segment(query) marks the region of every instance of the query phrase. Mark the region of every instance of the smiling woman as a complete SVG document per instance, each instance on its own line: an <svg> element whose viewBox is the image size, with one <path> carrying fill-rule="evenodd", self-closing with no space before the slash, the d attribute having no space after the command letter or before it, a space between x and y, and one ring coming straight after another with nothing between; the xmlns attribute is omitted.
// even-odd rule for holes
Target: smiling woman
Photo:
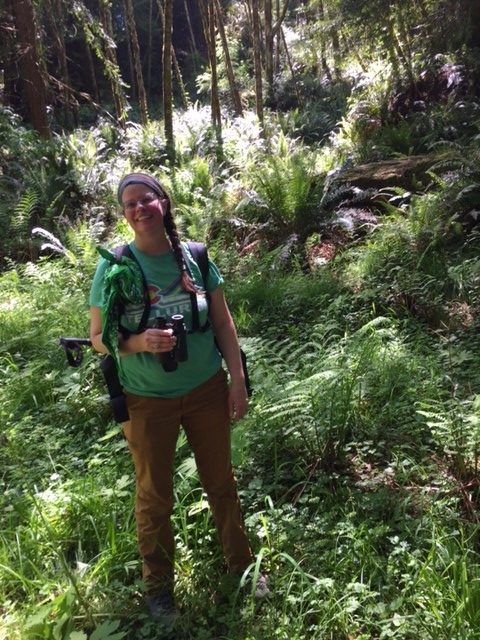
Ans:
<svg viewBox="0 0 480 640"><path fill-rule="evenodd" d="M174 563L174 537L170 523L173 506L173 463L177 437L181 425L193 450L200 478L208 497L229 571L239 577L253 560L244 527L230 455L230 420L242 418L249 407L236 330L221 288L223 280L214 262L208 261L208 276L205 280L186 243L180 241L173 217L170 198L158 181L150 175L137 173L126 176L119 185L118 196L124 215L135 236L128 249L142 271L150 300L143 310L138 304L124 304L118 319L119 352L118 373L125 392L130 421L124 424L124 431L134 462L137 482L136 513L139 548L143 559L143 577L148 586L147 602L153 616L168 622L175 618L176 612L173 597ZM103 259L98 266L91 290L91 340L99 352L107 352L103 339L102 312L106 282L109 277L109 263ZM172 328L181 317L184 324L183 356L173 369L165 366L165 356L176 349L177 338ZM217 343L231 375L228 383Z"/></svg>

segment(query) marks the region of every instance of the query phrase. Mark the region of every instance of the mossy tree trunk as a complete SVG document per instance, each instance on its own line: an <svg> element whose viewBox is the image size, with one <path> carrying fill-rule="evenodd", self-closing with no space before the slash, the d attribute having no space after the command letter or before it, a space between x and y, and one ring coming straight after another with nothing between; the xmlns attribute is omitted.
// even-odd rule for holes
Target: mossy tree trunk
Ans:
<svg viewBox="0 0 480 640"><path fill-rule="evenodd" d="M211 76L211 90L210 94L211 102L211 113L212 123L216 131L218 140L221 145L221 115L218 86L216 48L215 25L215 19L214 0L200 0L200 5L203 29L207 47Z"/></svg>
<svg viewBox="0 0 480 640"><path fill-rule="evenodd" d="M132 0L124 0L124 4L126 15L127 33L130 43L130 48L132 56L135 75L135 84L137 88L140 116L142 124L148 123L148 115L147 100L144 83L140 54L140 49L135 21L133 5Z"/></svg>
<svg viewBox="0 0 480 640"><path fill-rule="evenodd" d="M38 53L37 40L36 17L32 0L14 0L14 11L20 67L24 82L30 120L32 125L39 135L46 139L52 138L47 115L47 89L45 80L42 70L42 64Z"/></svg>
<svg viewBox="0 0 480 640"><path fill-rule="evenodd" d="M3 9L0 13L0 68L3 69L3 78L4 88L0 95L1 103L16 110L20 110L20 98L17 87L19 79L19 75L18 63L16 53L15 22L13 4L13 0L5 0Z"/></svg>
<svg viewBox="0 0 480 640"><path fill-rule="evenodd" d="M172 82L172 43L173 13L172 0L165 0L163 20L164 24L163 45L163 101L164 123L164 130L166 139L167 155L172 166L175 162L175 152L173 128L173 105Z"/></svg>
<svg viewBox="0 0 480 640"><path fill-rule="evenodd" d="M224 25L222 12L219 0L214 0L215 4L215 9L218 28L221 39L224 58L231 96L235 111L238 116L243 116L243 111L240 96L235 79L232 63L229 50L227 38Z"/></svg>
<svg viewBox="0 0 480 640"><path fill-rule="evenodd" d="M126 111L127 101L123 89L120 71L117 60L115 47L112 21L110 5L110 0L99 0L100 20L106 36L107 36L103 43L103 50L104 62L106 74L109 79L117 118L118 122L123 126L126 119Z"/></svg>
<svg viewBox="0 0 480 640"><path fill-rule="evenodd" d="M255 93L255 100L256 114L263 129L264 123L263 98L263 80L262 73L261 50L261 38L260 25L259 4L258 0L250 0L252 23L252 41L254 61Z"/></svg>
<svg viewBox="0 0 480 640"><path fill-rule="evenodd" d="M78 126L78 102L75 97L71 86L68 66L67 55L65 40L66 23L65 4L58 0L49 0L46 4L45 9L46 19L50 34L57 62L60 81L58 85L58 89L64 115L64 121L69 128Z"/></svg>

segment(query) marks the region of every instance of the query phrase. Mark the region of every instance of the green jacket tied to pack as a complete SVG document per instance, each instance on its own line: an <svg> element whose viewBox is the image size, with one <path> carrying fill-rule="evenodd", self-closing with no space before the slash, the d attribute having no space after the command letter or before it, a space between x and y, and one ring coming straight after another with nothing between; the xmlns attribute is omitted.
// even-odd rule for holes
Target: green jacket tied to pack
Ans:
<svg viewBox="0 0 480 640"><path fill-rule="evenodd" d="M126 256L117 257L106 249L97 246L98 253L110 263L105 272L104 285L104 303L102 307L102 341L118 365L119 357L118 337L120 320L120 316L126 305L142 305L145 301L145 290L143 276L140 266L136 261Z"/></svg>

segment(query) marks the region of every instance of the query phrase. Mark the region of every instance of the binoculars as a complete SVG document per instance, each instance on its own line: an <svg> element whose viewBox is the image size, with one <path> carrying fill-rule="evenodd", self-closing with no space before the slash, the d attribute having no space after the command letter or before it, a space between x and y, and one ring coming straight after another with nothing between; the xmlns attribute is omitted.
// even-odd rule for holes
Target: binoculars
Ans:
<svg viewBox="0 0 480 640"><path fill-rule="evenodd" d="M179 314L174 314L169 321L163 317L157 317L154 321L154 328L163 329L173 329L173 334L176 338L176 343L170 352L160 353L158 357L163 367L164 371L171 372L176 370L179 362L183 362L188 359L187 340L187 330L184 321L183 315Z"/></svg>

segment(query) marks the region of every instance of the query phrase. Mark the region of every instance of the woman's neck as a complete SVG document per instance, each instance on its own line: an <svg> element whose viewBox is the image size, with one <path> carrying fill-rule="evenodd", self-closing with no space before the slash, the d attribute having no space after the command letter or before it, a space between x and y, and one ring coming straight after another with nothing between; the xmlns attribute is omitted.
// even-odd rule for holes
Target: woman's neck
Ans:
<svg viewBox="0 0 480 640"><path fill-rule="evenodd" d="M134 240L135 245L139 250L148 255L160 255L168 253L171 249L171 242L165 234L157 235L153 234L149 235L137 234Z"/></svg>

